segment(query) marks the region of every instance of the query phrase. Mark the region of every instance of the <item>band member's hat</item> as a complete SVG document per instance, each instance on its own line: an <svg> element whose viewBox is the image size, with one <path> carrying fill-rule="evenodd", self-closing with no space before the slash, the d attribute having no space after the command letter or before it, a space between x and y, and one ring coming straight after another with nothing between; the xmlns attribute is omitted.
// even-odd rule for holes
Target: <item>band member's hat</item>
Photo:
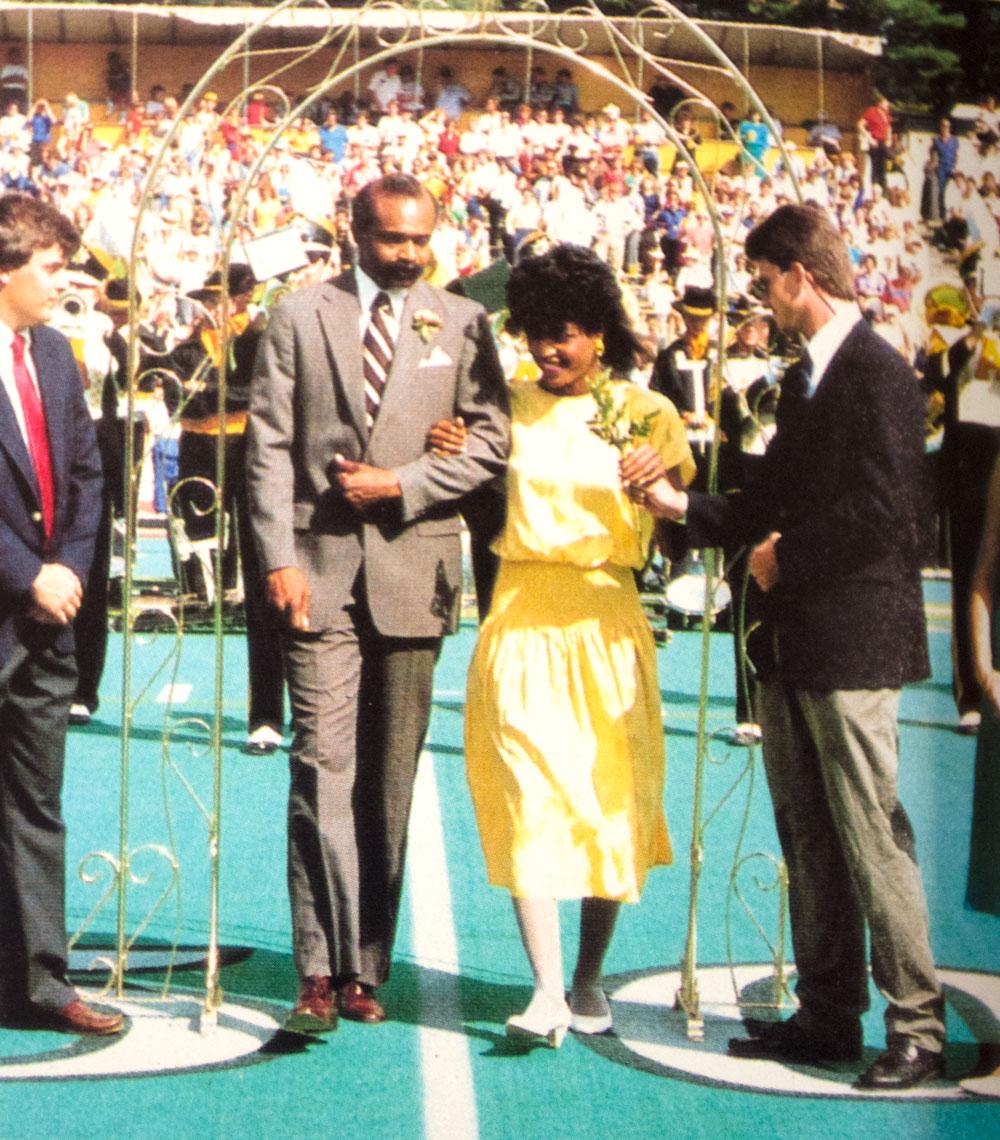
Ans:
<svg viewBox="0 0 1000 1140"><path fill-rule="evenodd" d="M766 310L743 293L729 298L727 316L729 323L735 325L739 325L752 318L766 315Z"/></svg>
<svg viewBox="0 0 1000 1140"><path fill-rule="evenodd" d="M107 313L124 311L128 309L129 301L128 279L124 278L112 278L105 282L103 294L98 303L98 308ZM141 303L141 295L137 294L137 303Z"/></svg>
<svg viewBox="0 0 1000 1140"><path fill-rule="evenodd" d="M253 272L247 264L233 263L228 267L227 283L229 297L251 292L257 282ZM215 270L209 276L202 287L191 291L186 294L190 299L204 303L219 301L222 295L222 278L221 271Z"/></svg>
<svg viewBox="0 0 1000 1140"><path fill-rule="evenodd" d="M696 286L687 286L680 300L675 303L675 307L684 314L700 317L709 316L715 312L716 302L714 292L708 288Z"/></svg>

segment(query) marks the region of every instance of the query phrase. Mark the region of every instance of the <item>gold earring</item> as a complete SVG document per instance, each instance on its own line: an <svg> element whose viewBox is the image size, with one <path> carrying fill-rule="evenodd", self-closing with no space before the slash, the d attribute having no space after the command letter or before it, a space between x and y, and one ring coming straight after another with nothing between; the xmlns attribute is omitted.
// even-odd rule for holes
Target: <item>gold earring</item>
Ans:
<svg viewBox="0 0 1000 1140"><path fill-rule="evenodd" d="M598 335L595 341L595 350L598 357L603 358L605 350L605 343L602 335Z"/></svg>

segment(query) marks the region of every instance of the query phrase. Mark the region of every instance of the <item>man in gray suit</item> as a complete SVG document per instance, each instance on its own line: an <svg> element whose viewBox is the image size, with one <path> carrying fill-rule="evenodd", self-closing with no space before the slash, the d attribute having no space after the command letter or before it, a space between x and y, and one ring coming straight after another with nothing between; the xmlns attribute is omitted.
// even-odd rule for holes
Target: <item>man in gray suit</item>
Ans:
<svg viewBox="0 0 1000 1140"><path fill-rule="evenodd" d="M291 294L274 312L257 357L248 430L248 490L269 600L282 616L294 726L288 823L288 867L295 963L302 985L288 1028L318 1033L335 1027L337 1015L369 1023L385 1020L374 990L387 979L402 884L407 825L416 767L429 720L433 671L443 635L456 630L461 588L458 500L504 469L509 441L505 386L484 310L475 303L420 282L438 212L435 200L413 177L393 174L367 185L355 199L353 220L359 265L338 278ZM461 456L437 456L425 448L426 432L437 420L461 417L468 430L467 448Z"/></svg>

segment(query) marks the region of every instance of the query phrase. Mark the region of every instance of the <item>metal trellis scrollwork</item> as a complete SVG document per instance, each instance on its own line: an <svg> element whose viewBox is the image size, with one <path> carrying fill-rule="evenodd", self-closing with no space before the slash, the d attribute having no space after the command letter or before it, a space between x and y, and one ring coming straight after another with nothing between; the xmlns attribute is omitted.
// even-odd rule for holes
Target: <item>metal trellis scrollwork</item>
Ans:
<svg viewBox="0 0 1000 1140"><path fill-rule="evenodd" d="M318 8L304 0L283 0L233 40L191 90L172 125L153 152L138 201L128 265L129 300L128 421L133 426L141 417L145 387L171 393L172 412L152 427L154 441L170 440L199 379L174 375L140 339L140 324L149 314L150 246L170 156L176 152L181 123L211 87L231 87L234 72L242 76L229 107L243 107L257 91L269 100L274 115L256 157L231 198L221 232L221 306L215 323L218 339L216 411L220 426L210 501L199 508L214 520L214 537L205 550L216 584L209 609L214 649L210 716L177 715L172 702L191 614L191 600L179 591L169 604L142 594L134 555L143 536L139 511L139 475L144 453L133 429L125 432L125 570L123 592L123 668L118 852L88 854L80 869L82 881L100 892L75 936L78 941L104 910L115 907L115 948L99 960L110 972L109 986L121 995L136 939L161 923L161 914L172 899L175 915L168 938L176 949L181 931L193 922L181 909L181 885L189 850L182 859L173 840L174 799L179 796L201 819L204 829L203 859L210 879L208 913L195 924L206 931L207 958L202 1024L212 1025L222 1000L219 972L219 866L222 837L222 740L224 598L222 568L228 522L224 507L227 370L232 332L227 277L235 244L241 240L249 198L276 147L295 122L327 96L359 87L359 77L402 53L473 48L523 53L526 76L534 53L552 55L620 95L630 108L650 110L676 152L685 158L710 216L716 247L714 269L718 297L725 298L728 231L713 205L711 186L672 118L661 116L644 91L655 76L671 82L738 147L739 142L718 107L688 76L699 70L727 83L774 128L764 105L740 71L703 30L672 4L656 0L636 16L614 20L587 4L556 16L541 1L522 12L502 12L485 3L460 10L427 0L413 4L373 0L352 11ZM715 809L705 811L705 775L715 760L706 718L711 599L706 595L695 770L689 921L678 1000L692 1037L701 1032L697 979L698 893L708 827L722 806L740 792L749 805L755 762L752 752ZM136 786L133 744L159 683L164 694L160 758L161 834L133 841L130 804L148 788ZM774 935L752 918L777 966L777 1002L783 991L784 903ZM671 47L682 28L709 53L710 64L673 59ZM729 902L747 906L742 875L758 858L736 850L733 861ZM160 661L139 669L134 650L148 638L164 646ZM167 511L175 561L182 532L174 487ZM317 74L294 101L285 91L306 64ZM721 304L715 369L720 369L726 334L725 303ZM280 23L294 43L269 37L268 30ZM707 557L706 592L716 576L714 553ZM714 484L719 434L716 430L709 468ZM145 868L150 857L160 860L166 879ZM771 859L774 882L780 891L781 868ZM154 897L151 902L134 897L146 887ZM717 426L721 403L716 395L713 411ZM750 880L771 889L759 874Z"/></svg>

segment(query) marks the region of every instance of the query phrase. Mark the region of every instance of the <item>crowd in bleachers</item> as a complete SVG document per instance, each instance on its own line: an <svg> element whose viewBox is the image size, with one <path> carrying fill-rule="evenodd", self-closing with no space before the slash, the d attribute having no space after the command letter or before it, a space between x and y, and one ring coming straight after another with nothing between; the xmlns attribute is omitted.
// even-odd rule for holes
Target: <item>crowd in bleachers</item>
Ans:
<svg viewBox="0 0 1000 1140"><path fill-rule="evenodd" d="M330 272L351 259L349 203L362 185L385 171L412 171L445 207L435 240L436 278L443 282L484 269L500 252L513 262L523 244L538 236L591 246L627 277L647 318L647 335L664 344L676 333L673 301L689 285L711 285L716 237L710 205L729 244L729 294L739 294L747 282L740 248L743 235L779 203L794 199L793 171L805 197L833 212L856 255L861 291L874 318L900 347L917 345L920 337L912 300L929 273L926 221L942 232L941 243L962 253L973 241L993 246L1000 199L995 169L995 113L983 106L983 122L952 148L944 126L931 145L926 178L913 159L877 164L870 159L861 122L856 156L835 124L820 119L801 148L789 143L790 163L782 160L771 129L754 109L730 121L684 102L672 121L693 155L708 130L740 144L737 155L706 173L712 201L707 203L697 173L647 110L634 115L613 103L585 111L571 73L563 67L550 82L543 67L534 67L526 90L501 66L492 73L489 91L476 107L468 88L445 66L428 92L407 63L389 62L373 74L359 100L350 94L318 101L290 124L264 160L236 229L244 240L289 227L327 248ZM151 321L168 341L183 339L190 312L182 299L205 281L218 262L221 236L240 188L291 105L261 91L225 109L212 91L178 121L179 98L157 83L144 100L123 93L121 78L109 61L108 106L97 115L73 92L29 106L9 97L0 116L0 176L4 187L39 195L69 215L105 261L129 256L141 190L163 139L177 126L172 145L159 165L142 240L143 292Z"/></svg>
<svg viewBox="0 0 1000 1140"><path fill-rule="evenodd" d="M537 235L592 246L628 276L648 319L648 335L663 345L677 332L673 302L686 286L712 284L715 232L697 178L648 110L633 116L613 104L586 112L570 70L561 67L550 81L543 66L535 66L525 87L503 67L496 67L480 106L448 66L425 87L409 62L390 61L373 73L359 99L349 93L318 101L290 125L264 161L238 227L245 239L290 226L328 246L331 272L350 259L349 203L360 187L383 171L407 170L426 183L446 208L434 244L440 282L483 269L501 252L514 261L520 246ZM21 57L11 48L8 81L0 80L0 174L4 187L38 194L70 215L105 260L129 256L138 201L149 165L170 130L179 128L155 181L155 194L142 244L148 319L168 341L183 339L190 313L182 298L205 281L215 266L231 203L290 105L260 91L225 110L211 91L177 124L180 96L155 83L144 101L131 92L117 52L108 58L107 106L98 117L73 91L27 106ZM938 244L963 253L971 243L994 247L1000 196L996 173L997 111L985 100L973 131L959 140L945 121L931 143L924 177L916 161L876 162L867 123L879 124L877 105L857 125L859 154L852 153L839 126L819 116L801 150L788 144L803 195L834 212L857 257L860 290L873 317L897 345L912 354L922 339L913 294L929 283L926 221L939 232ZM753 108L741 119L728 104L713 119L692 103L682 103L672 122L693 155L706 130L727 130L742 153L709 174L713 203L730 248L728 292L737 295L745 284L740 238L776 205L796 196L787 165L780 160L771 129ZM94 130L97 117L120 125L119 131Z"/></svg>

